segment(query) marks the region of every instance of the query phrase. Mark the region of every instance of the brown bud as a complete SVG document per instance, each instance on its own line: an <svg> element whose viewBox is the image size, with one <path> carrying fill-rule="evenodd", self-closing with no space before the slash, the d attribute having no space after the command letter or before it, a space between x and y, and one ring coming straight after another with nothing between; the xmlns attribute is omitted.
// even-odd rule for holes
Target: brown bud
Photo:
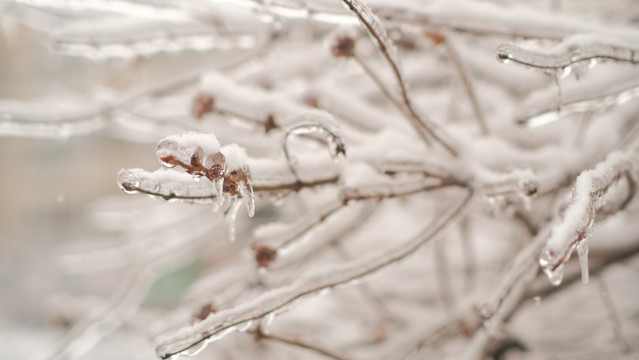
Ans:
<svg viewBox="0 0 639 360"><path fill-rule="evenodd" d="M254 244L252 248L254 252L256 262L260 268L268 267L269 264L276 259L277 255L277 250L270 247L257 244Z"/></svg>
<svg viewBox="0 0 639 360"><path fill-rule="evenodd" d="M196 119L200 120L204 115L213 111L214 102L212 97L207 94L201 94L196 97L194 102L193 115Z"/></svg>
<svg viewBox="0 0 639 360"><path fill-rule="evenodd" d="M208 304L203 305L200 309L194 316L194 320L201 321L206 319L211 313L215 313L217 312L217 308L211 303L206 303Z"/></svg>
<svg viewBox="0 0 639 360"><path fill-rule="evenodd" d="M355 47L355 39L350 36L339 36L335 41L332 48L333 55L337 57L350 57L354 55Z"/></svg>
<svg viewBox="0 0 639 360"><path fill-rule="evenodd" d="M268 116L264 124L265 132L266 133L270 132L272 130L277 128L277 124L275 122L273 115L268 115Z"/></svg>
<svg viewBox="0 0 639 360"><path fill-rule="evenodd" d="M426 31L424 34L426 38L427 38L435 45L439 45L445 42L445 37L441 34L436 32Z"/></svg>

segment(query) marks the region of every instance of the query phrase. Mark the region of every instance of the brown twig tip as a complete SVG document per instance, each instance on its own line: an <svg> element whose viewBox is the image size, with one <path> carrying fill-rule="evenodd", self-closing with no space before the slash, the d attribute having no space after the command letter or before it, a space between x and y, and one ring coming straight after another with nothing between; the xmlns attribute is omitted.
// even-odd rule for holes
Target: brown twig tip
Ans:
<svg viewBox="0 0 639 360"><path fill-rule="evenodd" d="M199 94L195 99L193 107L193 115L195 119L200 120L204 115L213 111L214 107L214 100L210 95L206 94Z"/></svg>
<svg viewBox="0 0 639 360"><path fill-rule="evenodd" d="M277 250L267 246L256 244L255 243L252 247L257 265L261 268L265 268L269 266L269 264L277 258Z"/></svg>
<svg viewBox="0 0 639 360"><path fill-rule="evenodd" d="M336 39L334 43L332 48L332 52L335 57L351 57L354 55L356 42L352 36L344 35L346 36L341 36Z"/></svg>

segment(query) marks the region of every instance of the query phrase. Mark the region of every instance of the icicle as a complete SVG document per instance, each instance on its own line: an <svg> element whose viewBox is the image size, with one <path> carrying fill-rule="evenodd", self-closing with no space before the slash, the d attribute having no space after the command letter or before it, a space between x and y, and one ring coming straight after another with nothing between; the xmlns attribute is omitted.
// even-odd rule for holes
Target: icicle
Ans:
<svg viewBox="0 0 639 360"><path fill-rule="evenodd" d="M216 197L217 204L221 207L225 200L225 198L223 192L223 187L224 181L222 177L221 177L214 180L213 184Z"/></svg>
<svg viewBox="0 0 639 360"><path fill-rule="evenodd" d="M276 316L275 312L271 312L265 316L262 320L261 324L261 329L264 334L269 334L271 330L271 328Z"/></svg>
<svg viewBox="0 0 639 360"><path fill-rule="evenodd" d="M557 69L553 71L552 70L551 75L557 88L557 93L558 97L557 104L557 113L561 113L561 108L563 101L561 82L562 74L563 70L561 69Z"/></svg>
<svg viewBox="0 0 639 360"><path fill-rule="evenodd" d="M577 252L579 259L580 267L581 271L582 281L585 284L587 284L589 280L588 256L589 253L588 238L586 237L577 244Z"/></svg>
<svg viewBox="0 0 639 360"><path fill-rule="evenodd" d="M230 200L230 204L225 213L225 218L228 224L229 228L229 241L233 243L236 239L236 224L237 214L241 205L241 203L237 200L237 196L233 196Z"/></svg>
<svg viewBox="0 0 639 360"><path fill-rule="evenodd" d="M253 188L249 177L246 177L246 180L240 183L239 191L246 206L247 212L249 217L253 217L255 212L255 198Z"/></svg>

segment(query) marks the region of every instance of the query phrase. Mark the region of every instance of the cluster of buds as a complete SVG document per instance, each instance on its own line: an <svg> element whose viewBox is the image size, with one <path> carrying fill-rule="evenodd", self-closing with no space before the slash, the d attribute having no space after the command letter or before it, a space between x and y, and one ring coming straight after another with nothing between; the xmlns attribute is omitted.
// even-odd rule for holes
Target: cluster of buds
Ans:
<svg viewBox="0 0 639 360"><path fill-rule="evenodd" d="M158 143L156 150L157 159L167 168L182 167L187 173L193 176L194 181L198 182L204 177L213 183L216 191L216 196L220 205L228 198L242 197L246 203L249 215L253 217L254 211L253 189L251 184L246 155L244 149L235 144L228 145L221 148L215 135L191 132L178 135L172 135L165 138Z"/></svg>

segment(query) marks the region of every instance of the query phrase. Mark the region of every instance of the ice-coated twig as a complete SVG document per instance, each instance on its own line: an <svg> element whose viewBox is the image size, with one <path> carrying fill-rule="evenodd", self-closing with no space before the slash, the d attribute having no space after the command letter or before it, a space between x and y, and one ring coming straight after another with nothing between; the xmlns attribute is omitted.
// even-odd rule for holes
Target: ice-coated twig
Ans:
<svg viewBox="0 0 639 360"><path fill-rule="evenodd" d="M498 60L506 62L508 61L535 68L545 70L559 70L567 68L580 62L596 60L606 60L622 62L627 62L633 64L639 63L639 48L603 37L597 37L593 35L576 35L565 40L559 45L550 49L525 49L513 44L502 44L497 47L496 52Z"/></svg>
<svg viewBox="0 0 639 360"><path fill-rule="evenodd" d="M580 18L560 12L550 12L516 4L506 4L469 0L443 0L426 4L410 2L395 2L391 5L374 7L377 13L392 24L400 23L404 25L417 26L427 29L442 29L457 32L511 38L541 39L560 40L575 34L595 33L632 40L637 38L638 34L634 28L626 26L612 26L608 23L600 23L592 21L585 22Z"/></svg>
<svg viewBox="0 0 639 360"><path fill-rule="evenodd" d="M301 181L293 163L294 162L289 153L288 144L288 139L291 135L308 134L320 134L325 138L329 146L330 157L335 158L339 155L346 156L346 147L339 129L338 124L331 114L323 111L312 111L314 112L303 113L295 116L287 121L288 124L285 129L282 141L282 145L285 157L290 170L297 180Z"/></svg>
<svg viewBox="0 0 639 360"><path fill-rule="evenodd" d="M324 347L319 346L315 344L311 344L309 341L304 341L299 338L288 337L271 333L265 333L259 326L253 333L256 340L270 340L290 345L309 350L329 358L336 360L347 360L348 358Z"/></svg>
<svg viewBox="0 0 639 360"><path fill-rule="evenodd" d="M116 58L129 59L140 57L149 57L164 53L180 53L188 51L195 51L202 52L215 50L222 51L250 49L256 47L256 40L249 35L216 34L210 33L176 34L168 34L164 33L154 34L144 38L113 40L103 40L95 39L79 40L60 38L53 38L50 47L53 51L66 55L85 57L94 60L103 60Z"/></svg>
<svg viewBox="0 0 639 360"><path fill-rule="evenodd" d="M574 249L578 250L582 272L582 281L586 283L588 279L588 267L587 260L588 250L587 239L595 220L596 212L603 207L598 201L605 196L612 185L622 179L627 179L630 196L634 195L636 184L633 161L627 154L616 152L608 155L606 159L591 170L584 171L578 176L574 186L570 203L563 215L563 219L553 226L552 233L540 255L539 262L542 269L546 274L553 285L557 286L561 284L563 277L563 269L565 262L569 260ZM628 197L617 210L623 209L632 198Z"/></svg>
<svg viewBox="0 0 639 360"><path fill-rule="evenodd" d="M187 352L191 349L205 346L207 342L213 341L235 330L237 326L251 321L260 319L271 313L279 311L299 299L325 289L347 284L355 280L373 273L410 255L443 230L466 206L472 197L472 191L468 188L468 193L457 203L449 207L441 216L436 218L417 236L411 240L393 249L382 254L374 254L362 257L352 261L326 269L320 268L312 270L308 273L300 275L292 284L271 290L247 302L230 309L219 312L198 323L161 336L156 339L156 352L160 358L167 359L175 355Z"/></svg>
<svg viewBox="0 0 639 360"><path fill-rule="evenodd" d="M428 143L430 137L434 138L437 142L445 148L451 155L456 156L458 151L439 135L440 130L436 129L431 121L422 116L418 115L412 104L408 93L407 86L399 67L399 63L394 45L380 21L366 5L359 0L342 0L349 10L353 12L364 26L383 57L390 67L400 89L400 94L412 125L423 140Z"/></svg>
<svg viewBox="0 0 639 360"><path fill-rule="evenodd" d="M213 99L216 109L231 114L239 114L243 118L254 119L266 123L269 118L273 121L273 126L282 127L284 121L299 114L314 111L311 107L295 100L289 95L276 90L267 90L251 84L241 83L236 79L219 72L209 72L202 76L200 86L201 92L208 95Z"/></svg>
<svg viewBox="0 0 639 360"><path fill-rule="evenodd" d="M73 12L84 11L93 11L117 14L140 18L158 20L165 20L177 22L187 22L203 20L198 13L177 5L172 6L167 3L159 3L152 1L99 0L15 0L15 4L37 8L57 10Z"/></svg>
<svg viewBox="0 0 639 360"><path fill-rule="evenodd" d="M467 96L470 101L474 113L482 134L487 135L489 131L485 116L485 113L476 93L472 74L462 59L456 47L455 40L450 34L446 34L444 42L443 42L446 49L446 54L456 70L460 78Z"/></svg>
<svg viewBox="0 0 639 360"><path fill-rule="evenodd" d="M265 227L256 229L255 233L256 243L274 244L277 249L284 249L292 244L303 235L324 221L339 210L344 206L341 202L333 201L328 204L317 209L305 216L299 217L295 222L281 226L272 224Z"/></svg>
<svg viewBox="0 0 639 360"><path fill-rule="evenodd" d="M539 183L534 173L530 170L514 170L508 173L494 173L486 169L478 168L475 172L475 188L482 192L489 202L494 203L497 201L510 200L511 197L515 197L524 203L525 208L530 206L530 198L536 194L539 187Z"/></svg>
<svg viewBox="0 0 639 360"><path fill-rule="evenodd" d="M359 229L374 212L376 207L370 204L362 203L351 206L345 206L316 224L310 230L307 235L302 238L298 237L295 243L288 242L286 248L279 247L282 252L282 256L277 259L270 268L274 271L297 264L304 263L324 250L328 247L346 241L349 234L356 233Z"/></svg>
<svg viewBox="0 0 639 360"><path fill-rule="evenodd" d="M109 107L96 105L87 109L68 111L59 110L51 108L53 104L47 103L22 103L6 101L0 104L0 137L7 136L50 138L64 138L84 135L96 132L104 128L107 123L109 112Z"/></svg>
<svg viewBox="0 0 639 360"><path fill-rule="evenodd" d="M140 169L122 169L118 176L119 185L126 193L140 193L168 200L175 200L199 203L216 203L216 190L212 187L201 182L195 183L191 175L168 170L161 170L150 172ZM268 181L262 185L259 178L252 180L258 185L252 185L256 196L266 196L299 191L304 188L311 188L337 184L338 177L330 175L329 176L300 182L294 181L280 181L276 183Z"/></svg>
<svg viewBox="0 0 639 360"><path fill-rule="evenodd" d="M553 92L536 93L525 99L515 116L516 122L532 127L537 127L551 123L570 114L591 112L622 104L639 96L639 82L636 77L636 72L630 75L626 72L620 72L595 81L583 80L576 86L564 86L562 91L561 106L561 112L557 112L557 94Z"/></svg>
<svg viewBox="0 0 639 360"><path fill-rule="evenodd" d="M337 25L355 25L356 21L350 17L346 16L337 9L325 6L318 6L312 2L303 1L303 2L293 1L295 2L276 0L236 0L235 3L241 6L245 6L258 11L263 11L273 16L290 19L299 19ZM270 21L266 17L264 21Z"/></svg>

